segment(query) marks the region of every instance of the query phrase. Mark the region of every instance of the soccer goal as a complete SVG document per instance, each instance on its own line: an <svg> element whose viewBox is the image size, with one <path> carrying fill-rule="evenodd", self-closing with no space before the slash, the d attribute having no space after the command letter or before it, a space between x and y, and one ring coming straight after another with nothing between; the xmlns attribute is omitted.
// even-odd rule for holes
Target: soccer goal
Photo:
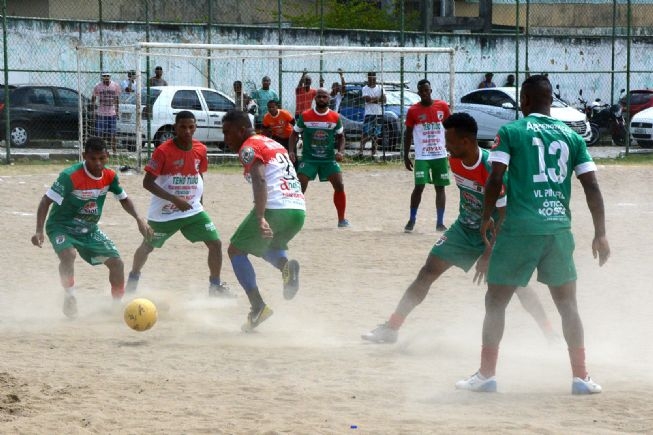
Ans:
<svg viewBox="0 0 653 435"><path fill-rule="evenodd" d="M111 80L121 85L116 133L116 164L141 168L143 161L158 143L173 137L174 115L182 110L192 110L197 120L196 138L207 144L213 162L220 161L220 156L227 154L223 143L222 118L229 109L242 108L251 112L259 130L270 93L261 91L264 76L271 81L269 89L275 91L281 107L294 115L297 108L296 90L302 77L311 79L310 88L324 87L330 91L344 84L344 90L331 100L331 108L340 112L344 126L348 149L353 155L361 148L365 102L361 94L370 72L375 73L377 85L383 90L385 101L381 109L379 136L371 139L377 141L379 154L399 155L402 150L404 117L408 107L418 101L417 82L425 78L431 82L434 98L454 103L454 49L442 47L363 47L274 45L270 46L248 45L142 43L131 46L113 47L78 47L78 87L81 94L90 98L103 73L111 73ZM96 117L92 113L80 120L80 140L99 132ZM84 96L80 97L80 108L89 105ZM370 146L369 142L363 144L364 153L369 154ZM236 94L236 82L240 82L242 93ZM129 90L125 86L132 77L134 82ZM168 86L159 86L163 79ZM159 77L154 71L160 67Z"/></svg>

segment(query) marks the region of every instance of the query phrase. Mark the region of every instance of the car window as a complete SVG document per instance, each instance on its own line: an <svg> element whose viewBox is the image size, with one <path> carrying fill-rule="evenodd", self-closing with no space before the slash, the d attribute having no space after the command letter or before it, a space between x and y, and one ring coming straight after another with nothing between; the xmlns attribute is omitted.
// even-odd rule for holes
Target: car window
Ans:
<svg viewBox="0 0 653 435"><path fill-rule="evenodd" d="M59 88L57 92L59 99L59 104L62 106L68 106L77 107L79 103L79 98L78 94L74 91L69 89Z"/></svg>
<svg viewBox="0 0 653 435"><path fill-rule="evenodd" d="M461 100L462 103L477 104L485 104L483 97L482 92L473 92L462 97Z"/></svg>
<svg viewBox="0 0 653 435"><path fill-rule="evenodd" d="M54 106L54 96L51 88L33 88L32 92L29 95L28 103L32 104L47 105Z"/></svg>
<svg viewBox="0 0 653 435"><path fill-rule="evenodd" d="M509 103L514 105L514 102L511 97L500 91L491 91L493 90L484 92L483 91L485 104L497 107L501 107L505 103Z"/></svg>
<svg viewBox="0 0 653 435"><path fill-rule="evenodd" d="M180 90L175 93L171 103L172 109L198 110L202 110L202 106L198 96L195 90Z"/></svg>
<svg viewBox="0 0 653 435"><path fill-rule="evenodd" d="M649 100L653 99L653 94L649 93L631 93L631 97L630 102L631 105L639 105L648 103Z"/></svg>
<svg viewBox="0 0 653 435"><path fill-rule="evenodd" d="M201 90L202 94L206 102L209 111L227 111L231 110L235 108L235 104L231 101L217 92L206 90Z"/></svg>
<svg viewBox="0 0 653 435"><path fill-rule="evenodd" d="M340 106L340 110L345 107L350 108L364 108L364 103L363 99L361 95L361 89L354 89L352 90L348 90L343 97Z"/></svg>

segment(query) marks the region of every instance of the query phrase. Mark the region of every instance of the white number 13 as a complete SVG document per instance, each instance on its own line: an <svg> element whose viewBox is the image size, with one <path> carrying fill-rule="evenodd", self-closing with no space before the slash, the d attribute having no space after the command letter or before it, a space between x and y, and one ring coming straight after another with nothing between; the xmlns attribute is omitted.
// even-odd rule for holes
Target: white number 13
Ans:
<svg viewBox="0 0 653 435"><path fill-rule="evenodd" d="M548 147L547 151L549 155L556 155L559 151L559 156L557 162L557 168L546 168L545 161L545 146L541 138L535 137L534 136L532 145L537 147L538 153L539 173L533 176L533 182L547 182L547 178L556 183L561 183L566 179L568 170L567 163L569 155L569 147L564 141L553 141Z"/></svg>

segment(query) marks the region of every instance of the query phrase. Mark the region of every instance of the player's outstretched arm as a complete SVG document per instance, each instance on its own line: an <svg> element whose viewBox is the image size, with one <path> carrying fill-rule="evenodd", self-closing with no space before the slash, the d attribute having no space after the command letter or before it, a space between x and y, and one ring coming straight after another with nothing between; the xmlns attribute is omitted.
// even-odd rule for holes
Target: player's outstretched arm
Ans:
<svg viewBox="0 0 653 435"><path fill-rule="evenodd" d="M610 255L610 247L606 236L605 217L604 203L596 175L594 171L583 173L578 177L584 190L588 207L592 216L595 233L592 245L593 258L599 258L599 265L601 266L606 263Z"/></svg>
<svg viewBox="0 0 653 435"><path fill-rule="evenodd" d="M45 222L49 209L50 205L54 202L52 199L45 195L41 198L37 211L37 218L36 229L35 233L31 238L32 244L41 248L44 241L44 235L43 230Z"/></svg>
<svg viewBox="0 0 653 435"><path fill-rule="evenodd" d="M135 208L133 201L128 197L120 201L122 208L131 216L136 220L138 227L139 231L143 236L146 240L150 240L153 235L153 229L149 225L146 219L142 218L138 213Z"/></svg>

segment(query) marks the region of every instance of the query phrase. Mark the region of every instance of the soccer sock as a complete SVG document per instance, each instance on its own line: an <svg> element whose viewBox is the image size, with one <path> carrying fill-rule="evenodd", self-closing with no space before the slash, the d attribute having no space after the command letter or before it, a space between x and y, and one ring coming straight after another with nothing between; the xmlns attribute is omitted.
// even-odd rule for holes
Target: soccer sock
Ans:
<svg viewBox="0 0 653 435"><path fill-rule="evenodd" d="M124 282L122 285L112 285L111 288L111 293L114 300L120 300L123 296L125 292Z"/></svg>
<svg viewBox="0 0 653 435"><path fill-rule="evenodd" d="M437 216L437 225L442 225L444 224L443 221L445 209L443 208L437 208L436 212Z"/></svg>
<svg viewBox="0 0 653 435"><path fill-rule="evenodd" d="M418 209L416 206L415 208L411 207L410 210L410 219L411 221L415 221L416 219L416 217Z"/></svg>
<svg viewBox="0 0 653 435"><path fill-rule="evenodd" d="M402 325L405 319L405 317L400 315L396 313L393 313L390 317L388 321L388 325L391 329L398 330Z"/></svg>
<svg viewBox="0 0 653 435"><path fill-rule="evenodd" d="M587 378L587 372L585 362L585 348L570 348L568 349L572 370L573 376L583 379Z"/></svg>
<svg viewBox="0 0 653 435"><path fill-rule="evenodd" d="M67 277L61 277L60 280L62 287L67 291L70 289L74 290L74 278L73 276L69 276Z"/></svg>
<svg viewBox="0 0 653 435"><path fill-rule="evenodd" d="M129 271L128 280L131 281L137 281L140 279L141 273L142 272L135 272L131 271L130 273Z"/></svg>
<svg viewBox="0 0 653 435"><path fill-rule="evenodd" d="M488 378L494 376L495 374L498 357L498 347L482 346L481 359L481 366L479 371L484 377Z"/></svg>
<svg viewBox="0 0 653 435"><path fill-rule="evenodd" d="M247 256L248 255L236 255L231 259L232 267L236 276L238 281L247 294L254 289L258 292L256 281L256 275L253 266Z"/></svg>
<svg viewBox="0 0 653 435"><path fill-rule="evenodd" d="M288 260L287 255L287 251L279 249L270 249L263 254L263 259L272 265L277 269L282 270Z"/></svg>
<svg viewBox="0 0 653 435"><path fill-rule="evenodd" d="M338 216L338 220L341 221L345 219L346 199L346 195L344 191L338 192L340 191L335 191L333 197L333 201L337 211Z"/></svg>
<svg viewBox="0 0 653 435"><path fill-rule="evenodd" d="M68 287L64 289L66 294L67 295L71 296L75 296L76 294L74 285L73 287Z"/></svg>
<svg viewBox="0 0 653 435"><path fill-rule="evenodd" d="M249 301L252 308L256 310L260 310L265 304L260 294L259 289L255 287L246 292Z"/></svg>

